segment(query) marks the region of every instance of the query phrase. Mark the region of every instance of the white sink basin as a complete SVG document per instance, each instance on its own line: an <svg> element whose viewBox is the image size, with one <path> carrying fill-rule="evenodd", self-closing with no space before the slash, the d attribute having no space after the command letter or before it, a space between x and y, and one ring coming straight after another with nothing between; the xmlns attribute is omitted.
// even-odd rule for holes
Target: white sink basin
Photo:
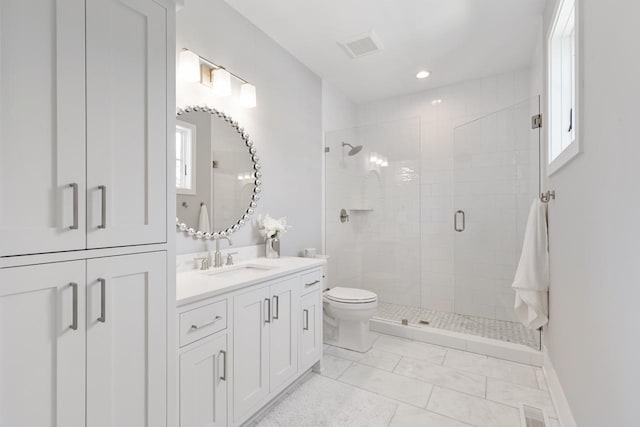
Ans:
<svg viewBox="0 0 640 427"><path fill-rule="evenodd" d="M220 277L224 277L247 274L255 274L264 272L275 268L277 267L257 264L242 264L240 265L230 266L211 269L203 273L207 275Z"/></svg>

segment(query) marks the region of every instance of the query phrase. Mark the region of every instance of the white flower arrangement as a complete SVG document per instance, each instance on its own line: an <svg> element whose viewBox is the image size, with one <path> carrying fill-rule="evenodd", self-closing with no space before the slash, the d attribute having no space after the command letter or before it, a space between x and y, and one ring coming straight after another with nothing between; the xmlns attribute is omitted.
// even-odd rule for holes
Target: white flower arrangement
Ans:
<svg viewBox="0 0 640 427"><path fill-rule="evenodd" d="M271 238L278 237L281 232L283 233L287 231L291 226L287 224L286 216L276 220L267 213L263 218L261 214L257 220L261 234L266 238Z"/></svg>

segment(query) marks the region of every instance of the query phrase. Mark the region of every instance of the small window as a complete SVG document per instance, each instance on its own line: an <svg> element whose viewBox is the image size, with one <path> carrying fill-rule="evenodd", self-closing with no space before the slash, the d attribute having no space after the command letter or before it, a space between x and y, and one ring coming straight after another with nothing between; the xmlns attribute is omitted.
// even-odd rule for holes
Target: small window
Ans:
<svg viewBox="0 0 640 427"><path fill-rule="evenodd" d="M576 0L560 0L550 30L548 38L548 86L547 91L549 119L548 132L548 175L553 173L579 153L578 134L578 92L578 48L576 17Z"/></svg>
<svg viewBox="0 0 640 427"><path fill-rule="evenodd" d="M176 190L178 194L185 194L192 195L196 194L195 176L196 168L196 149L195 145L196 137L196 129L194 125L177 120L176 131Z"/></svg>

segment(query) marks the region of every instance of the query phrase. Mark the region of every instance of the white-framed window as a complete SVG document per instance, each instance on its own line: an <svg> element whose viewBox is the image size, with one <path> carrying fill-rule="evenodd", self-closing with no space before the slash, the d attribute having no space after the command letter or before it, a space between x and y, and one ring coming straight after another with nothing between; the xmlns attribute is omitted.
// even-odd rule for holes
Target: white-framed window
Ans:
<svg viewBox="0 0 640 427"><path fill-rule="evenodd" d="M176 124L176 192L179 194L196 195L196 190L196 126L187 122L177 121Z"/></svg>
<svg viewBox="0 0 640 427"><path fill-rule="evenodd" d="M547 137L548 143L548 176L555 172L580 152L578 135L579 109L579 37L577 13L579 0L559 0L557 6L547 39L548 87L547 85L548 115Z"/></svg>

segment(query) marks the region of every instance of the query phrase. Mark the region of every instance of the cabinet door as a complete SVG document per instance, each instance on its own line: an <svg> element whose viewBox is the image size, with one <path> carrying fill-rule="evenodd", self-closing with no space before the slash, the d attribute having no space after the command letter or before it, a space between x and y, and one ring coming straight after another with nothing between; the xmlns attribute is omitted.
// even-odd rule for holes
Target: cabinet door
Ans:
<svg viewBox="0 0 640 427"><path fill-rule="evenodd" d="M297 302L295 291L299 282L298 276L271 286L271 309L270 340L270 391L275 390L297 372L298 363L297 340L298 332L296 327L297 321L297 310L294 306L294 302Z"/></svg>
<svg viewBox="0 0 640 427"><path fill-rule="evenodd" d="M301 355L300 357L301 369L306 369L311 365L320 359L322 352L322 320L321 316L322 310L320 292L314 292L304 296L301 300L301 308L300 306L301 319L299 323L300 327L300 351Z"/></svg>
<svg viewBox="0 0 640 427"><path fill-rule="evenodd" d="M227 383L228 379L227 346L227 333L219 333L203 342L192 344L189 350L180 355L180 427L222 427L227 425Z"/></svg>
<svg viewBox="0 0 640 427"><path fill-rule="evenodd" d="M166 242L166 205L167 91L166 10L157 2L150 0L87 0L87 213L87 242L89 248L95 248Z"/></svg>
<svg viewBox="0 0 640 427"><path fill-rule="evenodd" d="M85 426L85 324L83 316L85 304L85 261L0 269L0 426L35 427L55 426L76 427Z"/></svg>
<svg viewBox="0 0 640 427"><path fill-rule="evenodd" d="M152 427L166 426L166 319L167 307L166 252L154 252L87 260L87 427L119 427L123 426Z"/></svg>
<svg viewBox="0 0 640 427"><path fill-rule="evenodd" d="M85 83L84 0L1 0L0 5L0 176L0 256L4 256L85 249L85 206Z"/></svg>
<svg viewBox="0 0 640 427"><path fill-rule="evenodd" d="M236 424L269 394L269 327L271 320L269 313L270 296L269 288L262 288L234 297L234 332L233 359L234 419Z"/></svg>

